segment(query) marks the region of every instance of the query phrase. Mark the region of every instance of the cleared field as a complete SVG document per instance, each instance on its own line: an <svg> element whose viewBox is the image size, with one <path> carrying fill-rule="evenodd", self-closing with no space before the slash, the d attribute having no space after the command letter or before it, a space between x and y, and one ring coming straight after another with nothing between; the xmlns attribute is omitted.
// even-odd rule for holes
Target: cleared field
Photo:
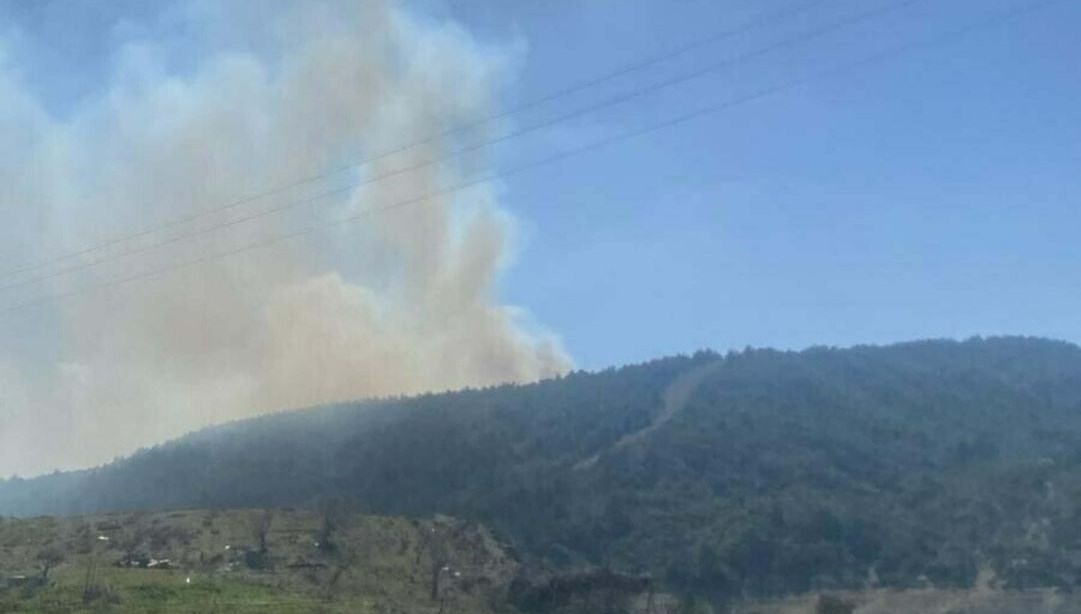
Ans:
<svg viewBox="0 0 1081 614"><path fill-rule="evenodd" d="M502 599L501 593L518 566L481 527L445 518L423 521L328 512L242 510L123 514L67 519L44 518L0 521L0 612L334 612L423 614L430 612L488 614Z"/></svg>

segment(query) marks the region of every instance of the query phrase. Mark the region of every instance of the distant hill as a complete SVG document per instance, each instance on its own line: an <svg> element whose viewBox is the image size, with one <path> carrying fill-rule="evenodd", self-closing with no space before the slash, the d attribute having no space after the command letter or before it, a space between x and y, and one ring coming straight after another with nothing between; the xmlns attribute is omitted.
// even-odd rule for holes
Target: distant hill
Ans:
<svg viewBox="0 0 1081 614"><path fill-rule="evenodd" d="M631 572L649 572L676 590L714 596L797 593L814 589L974 585L978 576L1002 587L1069 587L1081 583L1081 347L1032 338L995 338L787 352L754 349L723 356L707 352L594 373L577 373L541 383L335 406L293 412L207 429L97 469L0 483L0 514L16 515L92 513L113 510L307 505L328 495L347 495L372 513L416 516L442 513L483 522L516 546L524 560L561 566L607 565Z"/></svg>

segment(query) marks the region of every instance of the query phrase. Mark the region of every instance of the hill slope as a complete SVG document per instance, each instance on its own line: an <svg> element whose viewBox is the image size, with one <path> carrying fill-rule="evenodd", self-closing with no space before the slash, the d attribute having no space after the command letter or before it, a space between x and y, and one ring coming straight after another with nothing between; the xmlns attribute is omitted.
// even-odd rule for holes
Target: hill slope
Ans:
<svg viewBox="0 0 1081 614"><path fill-rule="evenodd" d="M333 510L335 525L329 535L324 530L324 515L294 510L190 510L173 512L113 514L62 519L45 518L0 521L0 612L271 612L428 613L451 611L484 614L509 611L504 604L506 588L519 567L481 527L445 518L422 521L358 515Z"/></svg>
<svg viewBox="0 0 1081 614"><path fill-rule="evenodd" d="M1081 347L1026 337L787 352L751 350L726 356L704 353L592 374L579 373L538 384L346 405L283 414L202 431L99 469L0 484L0 514L85 513L109 510L304 505L328 494L348 494L372 512L413 515L441 513L482 521L516 542L524 556L559 564L605 564L657 574L678 590L714 595L774 594L834 587L972 585L982 569L997 585L1017 587L1075 585L1081 572Z"/></svg>

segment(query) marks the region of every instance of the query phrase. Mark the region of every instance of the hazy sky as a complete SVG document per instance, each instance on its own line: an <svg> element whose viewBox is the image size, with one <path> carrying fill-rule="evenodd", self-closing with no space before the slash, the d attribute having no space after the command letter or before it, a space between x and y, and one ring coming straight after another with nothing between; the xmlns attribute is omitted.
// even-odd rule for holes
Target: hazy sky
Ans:
<svg viewBox="0 0 1081 614"><path fill-rule="evenodd" d="M656 134L600 150L505 182L505 203L519 219L524 240L503 282L503 293L561 336L578 365L594 367L704 346L843 344L938 336L1021 332L1081 340L1081 286L1074 282L1081 265L1081 172L1081 40L1076 36L1081 4L1067 2L942 46L922 50ZM484 41L526 46L514 79L502 93L508 104L526 100L798 2L680 0L499 2L490 0L430 0L416 5L435 19L451 17ZM507 161L537 145L571 145L611 128L628 126L809 72L822 62L845 62L906 41L971 22L1024 2L999 0L926 1L875 22L737 66L728 72L500 149ZM21 28L34 49L31 81L57 114L94 92L125 30L154 29L164 19L169 37L185 37L187 29L163 17L168 3L68 0L33 2L1 1L0 18ZM529 114L522 123L640 84L753 48L872 3L831 1L772 27L711 46L678 61Z"/></svg>
<svg viewBox="0 0 1081 614"><path fill-rule="evenodd" d="M155 404L163 380L171 387L165 406L212 406L205 399L285 395L286 403L543 376L571 365L594 368L707 347L839 345L929 337L1013 333L1081 340L1081 241L1081 77L1080 4L1068 1L970 35L824 79L818 72L961 27L1034 0L922 0L875 20L738 64L691 82L524 137L446 167L420 183L506 168L778 84L810 78L810 84L479 187L481 192L442 202L422 233L376 221L291 259L280 255L204 282L189 270L180 284L136 283L108 302L79 298L1 317L0 381L11 382L0 403L33 407L44 392L73 385L90 413ZM203 190L195 209L345 161L372 142L396 143L395 122L415 132L474 120L800 3L796 0L543 0L423 0L402 4L398 30L384 42L358 2L322 2L335 8L311 19L278 18L305 4L293 2L0 0L0 107L6 109L4 215L0 256L8 265L151 222L173 212L183 189ZM822 1L799 14L512 118L504 127L526 127L600 100L775 43L891 1ZM218 335L199 329L222 356L235 352L266 362L218 381L198 346L163 340L217 312L242 320L247 299L265 308L266 330L239 323ZM350 109L350 98L324 100L313 86L336 87L321 61L352 62L349 27L374 56L345 67L371 73L372 112ZM174 108L230 148L208 178L175 167L207 159L178 157L184 134L159 111ZM348 368L385 371L372 385L343 385L300 350L314 329L335 365L369 339L369 325L380 346ZM235 413L177 420L59 464L83 464ZM116 359L152 394L118 400L105 394L132 382L98 379ZM192 283L220 287L234 302L190 305ZM102 202L100 211L34 205L67 193ZM115 306L134 304L179 318L155 315L131 329ZM45 421L15 410L27 432L72 420L59 409ZM298 148L276 157L243 137L247 131ZM319 387L280 393L304 369L325 380ZM191 361L142 373L137 365L169 359L173 347ZM335 316L366 323L345 333L323 326ZM247 295L232 286L239 274L266 292ZM5 305L35 296L33 287L4 294ZM263 358L266 351L301 357L298 365ZM277 378L279 386L255 392L260 377ZM394 376L399 363L421 376ZM258 92L280 97L263 109ZM25 453L10 453L2 475ZM264 337L284 334L268 351ZM48 392L56 408L73 406ZM187 397L191 385L213 384ZM149 203L156 188L169 197Z"/></svg>

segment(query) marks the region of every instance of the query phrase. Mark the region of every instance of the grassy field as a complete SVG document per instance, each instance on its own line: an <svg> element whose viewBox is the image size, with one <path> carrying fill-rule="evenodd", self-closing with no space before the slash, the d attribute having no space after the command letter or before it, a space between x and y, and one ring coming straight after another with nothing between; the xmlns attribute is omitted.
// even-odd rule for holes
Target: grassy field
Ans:
<svg viewBox="0 0 1081 614"><path fill-rule="evenodd" d="M124 514L68 519L0 520L0 612L345 612L365 614L492 613L518 566L481 527L446 519L420 521L329 512L240 510L232 511L187 511L152 514Z"/></svg>
<svg viewBox="0 0 1081 614"><path fill-rule="evenodd" d="M34 590L8 590L0 596L0 612L188 612L193 613L238 612L306 613L311 612L382 612L396 610L377 600L358 597L339 597L331 601L308 594L269 587L238 579L205 574L189 575L183 572L122 569L108 569L100 575L101 593L92 599L84 599L84 586L78 574L63 574L47 587Z"/></svg>
<svg viewBox="0 0 1081 614"><path fill-rule="evenodd" d="M78 518L0 519L0 614L12 612L73 613L195 613L515 614L506 604L505 591L520 567L482 527L445 518L422 521L327 512L243 510L199 510L157 513L117 514ZM986 577L977 588L966 590L872 590L834 593L844 607L825 608L817 594L731 604L731 614L1004 614L1069 614L1081 611L1081 597L1051 590L1007 591L993 589ZM674 614L689 611L672 596L657 594L648 607L643 597L627 611L637 614ZM703 603L690 610L700 614L718 614ZM168 560L149 569L146 564Z"/></svg>

